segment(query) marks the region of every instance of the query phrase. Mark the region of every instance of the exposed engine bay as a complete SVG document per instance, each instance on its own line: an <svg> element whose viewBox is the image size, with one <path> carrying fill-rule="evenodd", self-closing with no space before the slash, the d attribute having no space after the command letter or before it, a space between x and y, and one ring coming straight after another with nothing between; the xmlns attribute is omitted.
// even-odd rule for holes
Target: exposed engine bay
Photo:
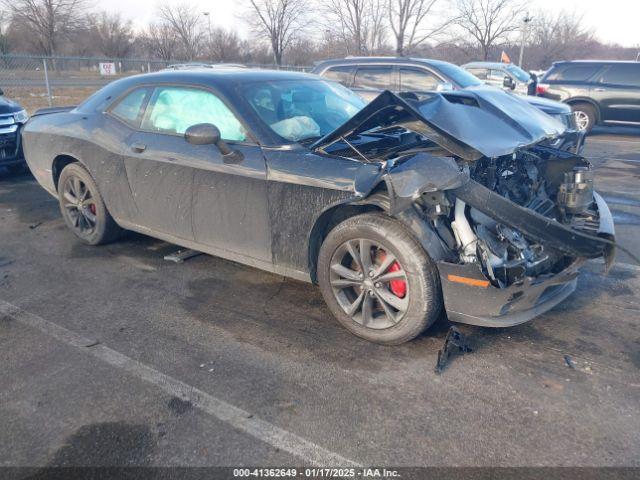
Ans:
<svg viewBox="0 0 640 480"><path fill-rule="evenodd" d="M584 158L540 147L516 152L512 155L492 159L486 158L465 164L471 179L516 204L561 224L589 235L597 235L600 223L597 206L594 200L593 173L590 165ZM434 223L437 232L448 247L457 252L461 263L480 263L486 275L496 287L504 287L520 281L525 276L532 277L559 272L575 261L574 257L541 241L531 238L527 233L506 225L471 206L453 195L443 192L439 195L424 193L419 202Z"/></svg>
<svg viewBox="0 0 640 480"><path fill-rule="evenodd" d="M582 157L543 146L537 146L518 150L512 154L494 158L483 157L472 162L451 155L436 144L398 126L381 131L365 133L352 138L349 142L338 142L332 146L331 153L372 162L388 161L396 168L408 160L424 154L423 162L433 162L432 168L426 170L433 173L436 166L432 159L448 156L470 179L515 204L559 224L591 236L599 235L600 220L593 187L593 172L590 164ZM497 287L506 287L518 282L524 278L559 273L578 258L565 250L556 248L547 242L532 237L520 229L511 227L467 204L450 191L424 192L416 203L430 220L441 239L462 264L479 263L485 275Z"/></svg>

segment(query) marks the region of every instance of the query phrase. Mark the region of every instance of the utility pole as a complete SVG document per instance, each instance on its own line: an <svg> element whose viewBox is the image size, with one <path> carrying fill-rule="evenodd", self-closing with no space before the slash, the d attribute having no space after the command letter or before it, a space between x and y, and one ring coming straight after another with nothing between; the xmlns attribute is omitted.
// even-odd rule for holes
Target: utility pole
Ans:
<svg viewBox="0 0 640 480"><path fill-rule="evenodd" d="M525 43L527 39L528 29L528 24L534 19L529 14L528 10L523 19L523 24L521 32L521 42L518 66L522 67L523 61Z"/></svg>
<svg viewBox="0 0 640 480"><path fill-rule="evenodd" d="M207 11L202 14L207 18L208 24L208 30L209 44L211 44L212 38L211 21L210 17L210 13L211 12Z"/></svg>

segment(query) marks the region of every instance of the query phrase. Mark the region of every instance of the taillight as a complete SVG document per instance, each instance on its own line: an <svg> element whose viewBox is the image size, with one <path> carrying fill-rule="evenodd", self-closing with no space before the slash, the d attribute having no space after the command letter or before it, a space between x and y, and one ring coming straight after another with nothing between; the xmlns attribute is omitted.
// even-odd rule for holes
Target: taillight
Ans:
<svg viewBox="0 0 640 480"><path fill-rule="evenodd" d="M536 94L538 95L542 95L546 93L549 88L549 85L547 84L537 84L536 89Z"/></svg>

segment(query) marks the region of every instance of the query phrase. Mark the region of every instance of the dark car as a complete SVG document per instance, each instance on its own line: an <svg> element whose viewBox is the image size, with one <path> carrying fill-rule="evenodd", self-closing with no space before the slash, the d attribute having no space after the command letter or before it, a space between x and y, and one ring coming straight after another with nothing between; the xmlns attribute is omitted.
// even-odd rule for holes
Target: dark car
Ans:
<svg viewBox="0 0 640 480"><path fill-rule="evenodd" d="M419 58L393 57L350 57L319 62L311 72L336 81L350 88L369 102L382 91L386 89L404 94L434 91L463 90L489 88L479 79L459 66L444 61ZM549 142L550 146L565 150L573 150L580 154L583 143L583 136L578 130L575 124L574 116L569 108L561 103L532 96L522 96L523 100L558 120L565 126L565 130L561 135Z"/></svg>
<svg viewBox="0 0 640 480"><path fill-rule="evenodd" d="M565 62L556 62L540 81L536 90L539 96L567 103L575 113L578 127L588 133L595 125L640 125L640 62L608 61L567 61Z"/></svg>
<svg viewBox="0 0 640 480"><path fill-rule="evenodd" d="M354 334L379 343L396 344L410 340L434 322L444 307L452 320L487 326L508 326L526 321L556 305L575 289L577 270L584 259L604 256L609 264L613 257L613 221L605 202L593 189L591 166L581 157L540 145L558 133L560 124L533 107L497 89L435 93L408 101L386 90L367 105L348 88L313 75L288 72L220 69L212 70L163 72L121 79L103 88L75 109L33 115L23 132L26 160L39 183L58 199L66 224L82 241L95 245L115 240L124 228L269 271L318 284L332 314Z"/></svg>
<svg viewBox="0 0 640 480"><path fill-rule="evenodd" d="M20 133L23 126L28 120L28 114L20 105L4 96L4 92L0 88L0 167L4 167L13 173L22 172L26 167L22 150Z"/></svg>

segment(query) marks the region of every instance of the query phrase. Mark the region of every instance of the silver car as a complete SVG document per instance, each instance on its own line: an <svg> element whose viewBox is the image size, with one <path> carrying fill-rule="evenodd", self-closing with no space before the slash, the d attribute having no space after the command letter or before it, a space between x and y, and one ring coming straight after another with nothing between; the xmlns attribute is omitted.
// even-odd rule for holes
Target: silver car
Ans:
<svg viewBox="0 0 640 480"><path fill-rule="evenodd" d="M494 62L472 62L461 66L465 69L486 83L518 94L525 95L529 94L529 86L535 81L530 74L514 64Z"/></svg>

